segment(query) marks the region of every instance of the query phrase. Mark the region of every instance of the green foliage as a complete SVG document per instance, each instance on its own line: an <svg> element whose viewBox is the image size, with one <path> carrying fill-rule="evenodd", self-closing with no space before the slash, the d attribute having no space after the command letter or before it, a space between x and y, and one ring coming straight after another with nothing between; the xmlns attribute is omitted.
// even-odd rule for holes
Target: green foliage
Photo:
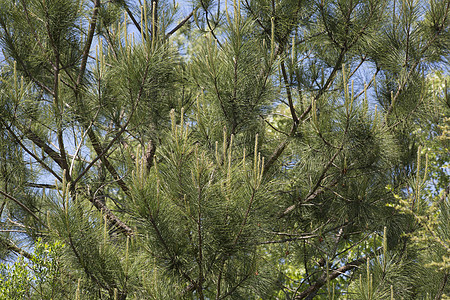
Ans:
<svg viewBox="0 0 450 300"><path fill-rule="evenodd" d="M1 261L1 299L350 299L441 299L449 295L450 206L449 201L449 103L446 70L450 44L449 27L450 1L301 0L196 1L184 6L170 0L144 1L0 0L0 254Z"/></svg>
<svg viewBox="0 0 450 300"><path fill-rule="evenodd" d="M0 278L3 282L0 286L0 299L10 300L17 299L50 299L63 296L60 292L62 288L57 286L61 273L61 268L59 260L64 245L57 241L53 244L45 243L39 238L34 247L34 252L28 260L21 256L12 264L8 264L4 263L0 264Z"/></svg>
<svg viewBox="0 0 450 300"><path fill-rule="evenodd" d="M2 283L0 293L1 299L22 299L28 295L29 295L29 284L32 280L32 278L28 271L24 262L22 258L15 262L14 265L10 266L3 264L1 265Z"/></svg>

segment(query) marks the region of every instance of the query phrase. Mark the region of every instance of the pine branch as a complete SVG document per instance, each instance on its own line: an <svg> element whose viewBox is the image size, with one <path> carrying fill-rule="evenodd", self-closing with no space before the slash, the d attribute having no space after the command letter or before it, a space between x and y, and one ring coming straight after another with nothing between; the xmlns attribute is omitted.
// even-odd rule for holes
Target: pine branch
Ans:
<svg viewBox="0 0 450 300"><path fill-rule="evenodd" d="M124 7L126 11L128 16L129 16L136 28L138 32L141 32L141 28L138 22L135 18L134 16L126 4L124 4Z"/></svg>
<svg viewBox="0 0 450 300"><path fill-rule="evenodd" d="M54 89L53 87L54 95L54 105L55 115L57 130L57 137L58 145L60 150L61 166L63 170L65 170L64 174L68 183L72 183L72 179L69 170L64 143L62 125L62 117L63 111L60 111L61 105L59 96L60 68L60 54L58 49L54 43L54 38L52 37L50 29L47 21L46 24L47 30L51 43L55 58L54 67Z"/></svg>
<svg viewBox="0 0 450 300"><path fill-rule="evenodd" d="M15 252L17 255L22 256L30 260L33 260L33 255L19 247L12 242L6 239L2 238L1 240L0 238L0 244L3 244L6 248L7 250Z"/></svg>
<svg viewBox="0 0 450 300"><path fill-rule="evenodd" d="M314 284L304 291L297 295L294 295L293 299L299 300L301 299L305 299L309 300L313 299L322 286L328 282L338 277L343 274L356 268L367 261L369 259L377 255L381 252L382 248L380 247L374 252L368 255L353 261L341 267L336 269L331 272L325 272L322 276L318 278Z"/></svg>
<svg viewBox="0 0 450 300"><path fill-rule="evenodd" d="M216 27L212 28L211 24L210 23L209 17L209 13L203 1L204 0L200 0L201 5L205 12L205 17L206 21L209 31L212 35L215 40L221 49L222 47L222 45L216 35L214 31Z"/></svg>
<svg viewBox="0 0 450 300"><path fill-rule="evenodd" d="M47 225L43 222L42 222L40 218L35 215L27 206L17 199L5 192L1 190L0 189L0 194L4 196L6 198L13 201L14 202L22 208L31 216L36 220L42 225L46 228L47 228Z"/></svg>
<svg viewBox="0 0 450 300"><path fill-rule="evenodd" d="M272 125L272 124L261 115L260 114L261 119L267 124L270 126L268 127L270 127L277 132L278 132L286 136L289 136L289 134L280 130Z"/></svg>
<svg viewBox="0 0 450 300"><path fill-rule="evenodd" d="M449 273L447 272L445 272L444 276L441 283L440 287L434 299L435 300L440 300L442 297L446 286L449 278Z"/></svg>
<svg viewBox="0 0 450 300"><path fill-rule="evenodd" d="M92 274L82 258L78 250L75 246L73 240L72 235L69 231L68 236L69 244L76 258L81 265L86 275L94 282L98 284L98 286L104 289L109 290L97 277Z"/></svg>
<svg viewBox="0 0 450 300"><path fill-rule="evenodd" d="M247 273L239 282L226 293L222 296L217 299L225 299L229 296L233 294L240 285L250 277L249 273L248 275Z"/></svg>
<svg viewBox="0 0 450 300"><path fill-rule="evenodd" d="M100 0L94 0L94 5L92 17L90 21L88 34L87 37L85 46L83 52L78 77L76 83L76 94L78 94L78 89L79 89L86 69L87 63L87 61L93 40L94 35L97 22L98 15L98 11L100 7Z"/></svg>
<svg viewBox="0 0 450 300"><path fill-rule="evenodd" d="M158 240L160 241L169 257L170 257L172 263L174 263L175 267L190 284L186 289L186 291L190 291L198 289L197 288L197 282L194 281L196 280L191 279L189 275L181 268L180 264L175 264L176 260L177 262L177 257L175 253L173 253L169 247L169 246L166 241L163 237L158 225L155 221L151 215L150 217L150 223L155 231Z"/></svg>
<svg viewBox="0 0 450 300"><path fill-rule="evenodd" d="M46 52L45 48L42 43L37 34L36 29L35 31L33 27L32 33L36 42L40 48L43 54L44 53ZM30 25L32 24L32 22L30 18L30 14L27 7L26 2L23 0L21 2L27 20ZM50 59L46 60L53 66L51 67L56 67Z"/></svg>
<svg viewBox="0 0 450 300"><path fill-rule="evenodd" d="M423 57L422 57L428 49L440 35L444 29L444 25L447 21L448 16L450 8L450 0L446 5L445 16L442 22L438 27L437 31L434 35L425 45L420 52L417 59L411 67L406 77L402 82L397 89L395 96L391 100L391 102L386 113L385 121L388 117L392 113L395 103L401 92L405 87L408 80L411 76L417 67L420 63Z"/></svg>
<svg viewBox="0 0 450 300"><path fill-rule="evenodd" d="M198 257L197 261L198 267L198 275L196 291L197 291L200 300L204 300L203 287L204 278L203 263L203 234L202 230L203 226L202 218L203 220L202 212L203 214L202 207L202 187L199 182L198 193L198 215L197 224L198 246Z"/></svg>
<svg viewBox="0 0 450 300"><path fill-rule="evenodd" d="M262 23L260 19L251 7L251 6L248 1L249 0L245 0L246 7L250 12L251 13L258 24L262 29L268 36L271 36L271 30L266 28Z"/></svg>
<svg viewBox="0 0 450 300"><path fill-rule="evenodd" d="M37 183L28 182L24 184L26 185L26 186L34 188L51 189L57 189L57 186L51 184L47 184Z"/></svg>
<svg viewBox="0 0 450 300"><path fill-rule="evenodd" d="M300 122L293 122L293 124L289 136L279 144L267 161L264 167L264 174L268 171L278 159L281 155L290 141L297 131ZM342 49L340 54L333 69L328 78L325 84L318 92L312 101L315 101L320 98L331 85L334 80L337 73L341 68L345 53L350 49ZM312 108L312 102L304 111L298 119L303 122L304 122L307 116L310 112Z"/></svg>
<svg viewBox="0 0 450 300"><path fill-rule="evenodd" d="M153 162L156 151L156 146L153 140L151 139L150 139L146 148L146 150L144 158L146 162L146 167L148 172L149 171L153 165Z"/></svg>
<svg viewBox="0 0 450 300"><path fill-rule="evenodd" d="M287 95L288 99L289 107L294 124L297 124L299 121L293 102L292 96L291 93L290 85L288 81L287 74L284 62L283 60L281 63L281 68L284 82Z"/></svg>
<svg viewBox="0 0 450 300"><path fill-rule="evenodd" d="M337 47L342 49L343 48L338 42L335 38L327 23L327 22L324 9L324 3L322 0L319 6L321 18L326 30L326 32L330 39Z"/></svg>
<svg viewBox="0 0 450 300"><path fill-rule="evenodd" d="M38 157L30 150L25 146L10 127L5 124L4 120L0 118L0 122L2 122L9 133L13 136L14 140L18 143L20 147L38 162L44 169L48 171L60 182L62 182L62 178L58 175L42 160Z"/></svg>
<svg viewBox="0 0 450 300"><path fill-rule="evenodd" d="M307 235L299 237L289 238L277 240L272 240L260 242L257 244L260 245L273 244L284 243L294 241L304 240L308 239L315 238L319 235L315 234L313 235Z"/></svg>
<svg viewBox="0 0 450 300"><path fill-rule="evenodd" d="M120 231L128 236L132 236L134 235L134 231L127 225L116 216L114 214L102 201L96 198L88 197L89 201L100 211L104 213L109 221L110 221L112 225L116 226Z"/></svg>
<svg viewBox="0 0 450 300"><path fill-rule="evenodd" d="M129 194L129 189L125 183L105 156L109 150L115 143L125 131L135 112L142 96L145 82L147 78L149 69L149 64L147 63L143 78L141 83L138 95L133 108L129 117L127 121L115 136L105 148L102 148L98 139L90 125L87 129L88 135L90 139L96 153L97 157L93 159L89 165L85 168L74 182L74 186L78 182L95 163L99 158L114 178L118 183L121 189L127 194ZM153 154L152 153L152 149L150 149L149 155Z"/></svg>
<svg viewBox="0 0 450 300"><path fill-rule="evenodd" d="M239 231L234 240L233 245L235 247L240 237L247 222L255 197L256 190L253 187L252 189L252 194L248 205L243 219L241 223ZM256 173L256 170L255 171Z"/></svg>
<svg viewBox="0 0 450 300"><path fill-rule="evenodd" d="M118 139L125 130L126 124L116 135L105 148L102 147L95 133L91 127L87 129L88 135L92 145L97 155L86 168L82 171L74 182L74 184L78 182L96 162L100 159L105 166L109 172L117 182L121 189L127 194L129 193L129 189L123 180L119 175L113 166L105 156L110 149ZM130 118L127 122L127 125L130 120Z"/></svg>
<svg viewBox="0 0 450 300"><path fill-rule="evenodd" d="M14 56L14 54L13 53L13 57L18 63L22 68L25 75L29 78L36 84L40 87L50 95L53 95L53 91L43 83L37 79L28 71L27 67L22 59L18 56ZM10 48L14 51L18 52L14 44L14 40L11 35L9 31L9 26L7 26L7 24L3 22L3 18L0 18L0 25L3 29L5 32L4 39Z"/></svg>
<svg viewBox="0 0 450 300"><path fill-rule="evenodd" d="M60 155L47 144L38 136L30 129L28 128L26 129L22 129L22 133L29 139L37 146L40 148L56 162L61 168L62 169L64 169L64 164Z"/></svg>

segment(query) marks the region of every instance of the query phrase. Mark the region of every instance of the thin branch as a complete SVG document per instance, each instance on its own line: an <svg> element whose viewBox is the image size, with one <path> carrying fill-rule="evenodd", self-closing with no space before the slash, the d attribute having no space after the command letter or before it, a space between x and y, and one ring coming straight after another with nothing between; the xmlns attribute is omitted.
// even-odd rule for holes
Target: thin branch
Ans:
<svg viewBox="0 0 450 300"><path fill-rule="evenodd" d="M102 201L97 198L92 199L91 197L88 197L89 201L100 211L104 213L107 219L124 233L129 236L133 236L134 235L134 231L127 225L123 222L116 216L114 214Z"/></svg>
<svg viewBox="0 0 450 300"><path fill-rule="evenodd" d="M17 199L5 192L1 190L0 189L0 194L4 196L6 198L13 201L14 202L22 208L30 215L41 224L46 228L47 228L46 224L41 221L27 206Z"/></svg>
<svg viewBox="0 0 450 300"><path fill-rule="evenodd" d="M203 219L202 212L202 187L199 182L198 185L198 215L197 224L198 246L198 257L197 262L199 271L198 272L197 286L196 290L198 294L200 300L204 300L203 289L204 276L203 272L203 236L202 229L203 225L202 220Z"/></svg>
<svg viewBox="0 0 450 300"><path fill-rule="evenodd" d="M69 244L78 261L82 266L87 276L91 278L91 280L95 282L102 288L109 290L94 274L91 273L85 262L82 258L78 250L75 246L73 240L72 235L69 231L68 236Z"/></svg>
<svg viewBox="0 0 450 300"><path fill-rule="evenodd" d="M274 240L259 242L258 245L271 244L283 243L288 242L302 240L304 240L317 237L319 235L307 235L299 237L284 239L278 240Z"/></svg>
<svg viewBox="0 0 450 300"><path fill-rule="evenodd" d="M265 121L265 123L266 123L274 130L284 135L289 136L289 134L280 130L275 127L267 120L261 115L260 114L261 119Z"/></svg>
<svg viewBox="0 0 450 300"><path fill-rule="evenodd" d="M332 280L345 273L354 269L367 261L367 259L371 258L375 256L379 253L382 248L380 247L374 252L368 255L361 258L355 260L341 267L336 269L331 272L324 272L324 274L316 280L315 284L309 287L309 288L297 295L294 295L293 299L299 300L308 297L307 299L312 299L323 285L327 282Z"/></svg>
<svg viewBox="0 0 450 300"><path fill-rule="evenodd" d="M136 28L138 32L141 32L141 28L139 24L132 13L129 9L127 5L125 3L124 7L128 15L132 21Z"/></svg>
<svg viewBox="0 0 450 300"><path fill-rule="evenodd" d="M133 109L127 121L121 129L103 150L96 136L91 127L87 129L88 134L95 151L96 151L97 157L91 161L91 162L80 174L75 180L73 184L75 185L100 158L105 165L105 166L111 174L117 181L119 185L124 192L128 194L129 190L124 181L120 177L114 168L104 156L115 143L123 133L126 129L133 116L139 102L141 98L143 93L144 83L147 77L149 68L149 64L147 64L142 81L142 82L135 104Z"/></svg>
<svg viewBox="0 0 450 300"><path fill-rule="evenodd" d="M32 32L32 33L36 42L40 48L42 52L43 53L47 52L46 51L42 43L37 34L36 30L33 28L32 27L30 31ZM22 0L21 2L27 21L30 26L32 25L32 21L31 21L27 6L26 7L26 2ZM56 67L55 66L51 60L49 58L48 61L52 66L52 67Z"/></svg>
<svg viewBox="0 0 450 300"><path fill-rule="evenodd" d="M193 15L195 13L196 13L197 8L196 8L192 10L190 14L183 19L176 27L166 34L165 38L167 39L168 38L181 28Z"/></svg>
<svg viewBox="0 0 450 300"><path fill-rule="evenodd" d="M321 175L317 181L315 185L306 198L302 201L301 202L303 203L308 202L312 200L317 197L317 195L323 192L323 189L319 189L319 188L327 173L329 169L332 165L334 161L343 149L342 145L338 150L328 162L324 168ZM300 202L300 199L298 202L292 205L285 209L286 210L282 213L282 217L286 215L296 208Z"/></svg>
<svg viewBox="0 0 450 300"><path fill-rule="evenodd" d="M361 59L359 63L352 72L348 75L348 79L349 79L353 76L366 60L367 58L368 57L365 56L361 57Z"/></svg>
<svg viewBox="0 0 450 300"><path fill-rule="evenodd" d="M286 139L279 144L267 161L264 167L264 174L272 167L275 162L283 152L293 136L294 136L300 123L293 122L290 134ZM336 75L338 71L341 67L345 54L348 49L343 48L341 52L332 71L329 76L325 84L318 92L312 101L315 101L320 98L331 85L333 82ZM306 117L310 112L312 108L312 102L305 110L299 118L300 121L305 121Z"/></svg>
<svg viewBox="0 0 450 300"><path fill-rule="evenodd" d="M24 230L10 229L0 229L0 232L3 233L26 233L28 232Z"/></svg>
<svg viewBox="0 0 450 300"><path fill-rule="evenodd" d="M201 5L205 12L205 17L208 28L211 33L213 37L216 41L221 49L222 47L222 45L217 37L214 32L215 28L212 28L211 24L210 23L209 16L208 18L209 13L202 0L200 0Z"/></svg>
<svg viewBox="0 0 450 300"><path fill-rule="evenodd" d="M245 281L251 276L248 274L246 275L232 288L224 295L218 299L224 299L228 297L229 295L233 294L236 289Z"/></svg>
<svg viewBox="0 0 450 300"><path fill-rule="evenodd" d="M289 107L291 113L292 119L294 123L298 123L299 122L293 102L290 86L289 82L288 81L287 74L284 62L283 60L281 63L281 68L284 82L287 95L288 99Z"/></svg>
<svg viewBox="0 0 450 300"><path fill-rule="evenodd" d="M253 189L251 197L245 214L241 224L240 229L237 235L234 240L233 245L234 246L237 244L238 240L242 233L244 228L247 223L248 217L250 213L251 207L252 207L255 196L256 191L257 190Z"/></svg>
<svg viewBox="0 0 450 300"><path fill-rule="evenodd" d="M89 26L89 29L87 37L85 46L83 52L80 68L76 84L77 92L80 87L81 82L85 72L87 64L87 61L93 40L94 32L95 34L95 29L97 22L98 11L100 6L100 0L94 0L94 4L93 13Z"/></svg>
<svg viewBox="0 0 450 300"><path fill-rule="evenodd" d="M439 300L441 299L448 281L449 273L447 272L445 272L443 279L438 292L436 293L435 300Z"/></svg>
<svg viewBox="0 0 450 300"><path fill-rule="evenodd" d="M40 188L45 189L43 188L52 189L57 189L57 187L56 185L48 184L34 183L28 182L24 184L27 185L25 186L36 188Z"/></svg>
<svg viewBox="0 0 450 300"><path fill-rule="evenodd" d="M28 252L22 249L10 241L5 239L1 239L0 242L0 244L4 244L5 247L6 245L6 249L14 252L17 254L22 256L30 260L34 259L33 258L33 255L32 255Z"/></svg>
<svg viewBox="0 0 450 300"><path fill-rule="evenodd" d="M23 129L22 133L36 145L40 148L48 155L63 169L64 164L62 161L62 159L59 154L48 145L38 136L30 129L28 127L27 129Z"/></svg>
<svg viewBox="0 0 450 300"><path fill-rule="evenodd" d="M82 136L80 141L74 154L72 158L72 161L69 170L70 174L72 174L72 169L73 171L74 164L79 152L80 151L85 139L87 132L88 131L85 131ZM97 110L97 111L93 119L95 120L100 110ZM94 122L91 122L88 127L88 130L92 127L93 123ZM74 185L76 182L75 180ZM75 137L75 134L74 135Z"/></svg>
<svg viewBox="0 0 450 300"><path fill-rule="evenodd" d="M25 151L39 163L42 167L48 171L60 182L62 182L62 181L61 177L56 174L45 162L38 157L23 144L19 138L13 131L10 127L5 125L6 129L7 129L22 149ZM2 123L5 123L2 119Z"/></svg>

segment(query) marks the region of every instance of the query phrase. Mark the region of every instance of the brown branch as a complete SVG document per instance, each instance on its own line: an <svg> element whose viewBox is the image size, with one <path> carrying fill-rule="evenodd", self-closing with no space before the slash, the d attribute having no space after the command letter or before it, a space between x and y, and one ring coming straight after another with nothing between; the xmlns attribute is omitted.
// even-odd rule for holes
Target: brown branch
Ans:
<svg viewBox="0 0 450 300"><path fill-rule="evenodd" d="M124 7L128 15L132 21L139 33L140 31L141 33L141 28L139 24L132 13L129 9L127 5L125 3Z"/></svg>
<svg viewBox="0 0 450 300"><path fill-rule="evenodd" d="M317 237L319 235L313 234L315 235L307 235L299 237L290 238L277 240L272 240L260 242L259 241L258 245L271 244L283 243L288 242L300 240L304 240Z"/></svg>
<svg viewBox="0 0 450 300"><path fill-rule="evenodd" d="M98 12L100 5L100 0L95 0L94 3L93 14L89 25L89 29L85 46L83 52L80 68L76 84L76 92L77 92L79 88L86 69L87 64L87 60L89 56L90 49L93 41L93 38L97 21Z"/></svg>
<svg viewBox="0 0 450 300"><path fill-rule="evenodd" d="M235 247L242 233L244 228L247 223L248 217L250 213L250 211L254 201L256 191L257 190L253 189L252 194L250 199L249 204L247 208L245 213L244 218L241 223L240 229L237 235L234 240L233 245ZM256 173L256 170L255 171Z"/></svg>
<svg viewBox="0 0 450 300"><path fill-rule="evenodd" d="M322 18L322 21L325 27L327 35L328 35L330 39L338 48L342 48L340 44L338 42L333 35L332 31L330 29L326 20L324 9L323 0L322 2L319 7L320 7L320 14Z"/></svg>
<svg viewBox="0 0 450 300"><path fill-rule="evenodd" d="M174 265L175 267L190 284L186 289L185 291L191 291L196 289L197 287L197 283L192 279L190 277L187 273L182 270L181 266L181 262L177 263L177 257L176 253L174 253L166 242L166 241L163 237L160 230L155 221L152 215L151 214L149 220L157 236L157 237L165 249L167 255L168 254L169 256L171 261Z"/></svg>
<svg viewBox="0 0 450 300"><path fill-rule="evenodd" d="M53 95L53 91L48 87L40 81L38 80L28 71L26 66L22 59L18 56L14 56L16 57L12 57L22 66L23 71L28 78L29 78L36 84L44 90L51 95ZM9 26L7 26L7 24L3 22L4 18L0 18L0 26L4 29L5 33L4 37L6 42L9 46L15 50L15 45L14 45L12 36L9 31ZM19 51L15 51L16 53Z"/></svg>
<svg viewBox="0 0 450 300"><path fill-rule="evenodd" d="M285 140L280 143L269 158L264 166L264 174L272 167L275 162L281 155L293 136L294 136L300 123L301 122L293 122L293 127L292 125L291 131L289 135ZM332 71L329 76L325 84L318 92L312 101L315 101L320 98L331 85L338 71L341 67L345 54L348 49L343 48L341 52ZM304 121L310 112L312 108L312 102L305 110L299 118L298 117L299 121Z"/></svg>
<svg viewBox="0 0 450 300"><path fill-rule="evenodd" d="M128 194L129 190L125 183L119 175L115 169L109 161L105 156L106 154L118 139L125 130L127 124L130 122L130 118L125 125L116 135L111 141L105 148L102 147L95 133L92 128L88 128L88 135L91 141L93 147L97 155L91 162L75 180L73 184L76 184L96 162L100 159L105 166L109 172L117 182L120 187L124 192Z"/></svg>
<svg viewBox="0 0 450 300"><path fill-rule="evenodd" d="M341 146L338 150L328 162L324 169L323 169L322 173L313 189L305 199L306 200L316 191L321 184L326 174L333 163L342 150L343 148L343 146Z"/></svg>
<svg viewBox="0 0 450 300"><path fill-rule="evenodd" d="M149 68L149 64L147 64L144 74L139 92L133 109L127 121L121 129L104 149L102 147L99 142L97 137L91 127L87 128L88 135L90 139L96 153L97 157L91 161L91 162L79 175L75 180L73 184L74 186L95 163L100 159L110 173L113 177L118 183L121 189L127 194L129 194L129 189L125 183L118 174L105 155L114 144L125 131L133 115L142 96L145 81L147 77Z"/></svg>
<svg viewBox="0 0 450 300"><path fill-rule="evenodd" d="M14 202L22 208L36 220L46 228L47 228L46 224L41 221L29 208L20 201L7 193L1 190L0 189L0 194L4 196L6 198L13 201Z"/></svg>
<svg viewBox="0 0 450 300"><path fill-rule="evenodd" d="M127 225L116 216L114 214L102 201L96 198L88 197L89 201L100 211L104 213L107 219L115 226L121 230L121 232L129 236L133 236L134 235L134 231Z"/></svg>
<svg viewBox="0 0 450 300"><path fill-rule="evenodd" d="M13 131L8 125L7 127L5 123L1 118L0 121L5 124L5 126L8 131L13 137L22 149L25 151L39 163L42 167L48 171L60 182L62 181L61 177L56 174L45 162L38 157L24 145Z"/></svg>
<svg viewBox="0 0 450 300"><path fill-rule="evenodd" d="M199 182L198 193L198 215L197 224L198 246L198 257L197 261L198 267L198 273L197 286L196 290L199 296L199 300L204 300L203 288L203 283L205 279L204 277L203 264L203 236L202 229L203 225L202 220L203 219L202 212L202 187Z"/></svg>
<svg viewBox="0 0 450 300"><path fill-rule="evenodd" d="M224 299L233 294L238 287L241 286L242 283L247 280L250 276L249 274L246 274L240 281L225 294L218 299Z"/></svg>
<svg viewBox="0 0 450 300"><path fill-rule="evenodd" d="M102 288L109 290L110 289L106 286L90 271L85 262L82 258L73 241L72 234L68 231L68 236L69 244L72 250L78 261L81 265L87 276L90 277L93 282L95 282Z"/></svg>
<svg viewBox="0 0 450 300"><path fill-rule="evenodd" d="M350 271L354 269L367 261L367 259L376 256L381 249L382 248L378 248L375 252L370 254L366 256L355 260L341 267L336 269L331 272L324 272L324 274L316 280L315 284L314 284L304 291L292 298L298 300L307 298L308 299L312 299L322 286L328 281L330 281L338 277L346 272Z"/></svg>
<svg viewBox="0 0 450 300"><path fill-rule="evenodd" d="M281 68L284 82L287 95L288 99L289 107L291 113L292 119L294 123L298 123L299 122L293 102L290 86L288 80L287 74L284 62L283 60L281 63Z"/></svg>
<svg viewBox="0 0 450 300"><path fill-rule="evenodd" d="M60 149L61 166L64 171L65 169L64 175L66 178L67 182L71 183L72 181L71 175L69 171L69 166L67 162L67 158L64 143L62 125L62 119L63 111L60 111L61 106L59 95L59 90L60 72L59 68L60 62L60 57L59 52L56 46L53 42L53 39L51 35L47 23L48 34L51 42L55 57L54 70L54 96L53 94L54 99L55 111L55 115L57 130L57 137L58 145Z"/></svg>
<svg viewBox="0 0 450 300"><path fill-rule="evenodd" d="M246 7L250 12L253 16L256 21L265 33L269 36L271 36L271 31L264 26L261 21L257 14L254 11L251 7L251 6L248 1L249 0L245 0Z"/></svg>
<svg viewBox="0 0 450 300"><path fill-rule="evenodd" d="M10 241L5 239L0 239L0 244L3 244L6 248L8 250L15 252L15 253L24 257L30 260L33 260L33 255L32 255L28 252L22 249Z"/></svg>
<svg viewBox="0 0 450 300"><path fill-rule="evenodd" d="M39 188L46 189L44 188L53 189L57 189L57 186L55 185L50 184L46 184L36 183L29 182L25 183L26 186L34 188Z"/></svg>
<svg viewBox="0 0 450 300"><path fill-rule="evenodd" d="M36 42L41 49L42 53L44 53L46 52L45 48L42 43L37 34L37 31L33 28L32 27L30 31L32 32L32 33ZM21 2L27 21L29 25L32 25L32 21L31 21L29 12L25 1L23 0ZM48 61L52 66L53 67L55 67L53 63L49 58Z"/></svg>
<svg viewBox="0 0 450 300"><path fill-rule="evenodd" d="M38 136L30 129L28 128L23 131L24 135L40 148L48 155L63 169L64 169L64 164L59 154L48 145Z"/></svg>
<svg viewBox="0 0 450 300"><path fill-rule="evenodd" d="M156 146L153 141L153 140L150 139L147 146L144 158L145 158L146 166L147 170L149 171L153 165L153 161L156 151Z"/></svg>
<svg viewBox="0 0 450 300"><path fill-rule="evenodd" d="M107 148L103 150L98 139L91 127L87 127L87 132L95 151L96 151L97 156L85 170L78 177L73 183L73 189L75 185L87 171L98 159L102 159L102 161L108 170L118 182L119 186L127 193L128 189L123 181L115 170L114 168L104 156L111 146L107 147ZM81 101L78 96L79 96L79 90L81 83L83 77L86 69L87 61L92 43L96 25L97 21L98 10L100 6L100 0L95 0L94 4L93 13L90 23L89 28L87 39L83 53L80 69L77 81L77 88L75 92L78 100ZM113 138L114 143L119 136L118 134L114 140ZM119 133L121 134L124 130L124 127Z"/></svg>
<svg viewBox="0 0 450 300"><path fill-rule="evenodd" d="M289 134L280 130L275 127L267 120L261 115L260 114L261 119L266 122L269 126L270 127L277 132L278 132L284 135L289 136Z"/></svg>
<svg viewBox="0 0 450 300"><path fill-rule="evenodd" d="M448 281L449 273L445 272L443 279L438 292L437 293L434 299L436 300L440 300L442 297L443 293Z"/></svg>
<svg viewBox="0 0 450 300"><path fill-rule="evenodd" d="M206 23L208 27L209 31L212 35L215 40L219 46L221 49L222 47L222 45L216 35L214 31L217 27L217 24L213 29L210 23L209 17L209 13L202 0L200 0L200 3L205 12L205 15Z"/></svg>
<svg viewBox="0 0 450 300"><path fill-rule="evenodd" d="M166 39L168 38L181 28L193 15L196 12L197 8L196 8L192 10L190 14L183 19L177 26L168 33L167 33L165 37Z"/></svg>
<svg viewBox="0 0 450 300"><path fill-rule="evenodd" d="M287 145L289 144L291 137L293 137L297 129L299 123L293 123L289 136L280 143L269 158L264 166L264 174L272 167L275 162L283 152Z"/></svg>
<svg viewBox="0 0 450 300"><path fill-rule="evenodd" d="M324 188L319 188L322 180L323 180L326 172L324 169L324 172L321 177L313 189L303 201L302 202L299 198L298 202L292 205L285 209L285 211L281 214L280 218L288 214L293 210L301 203L305 203L309 202L314 199L319 195L324 192ZM330 183L330 187L336 184L338 180L335 180Z"/></svg>

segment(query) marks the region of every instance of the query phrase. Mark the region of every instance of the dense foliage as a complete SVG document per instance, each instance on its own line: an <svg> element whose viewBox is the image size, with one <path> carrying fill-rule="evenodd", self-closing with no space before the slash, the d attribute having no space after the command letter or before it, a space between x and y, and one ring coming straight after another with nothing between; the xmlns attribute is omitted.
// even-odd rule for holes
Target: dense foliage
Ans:
<svg viewBox="0 0 450 300"><path fill-rule="evenodd" d="M449 185L450 100L447 83L450 43L449 18L450 0L244 0L240 1L200 0L180 4L173 1L0 0L0 260L0 299L440 299L450 295L450 218Z"/></svg>

